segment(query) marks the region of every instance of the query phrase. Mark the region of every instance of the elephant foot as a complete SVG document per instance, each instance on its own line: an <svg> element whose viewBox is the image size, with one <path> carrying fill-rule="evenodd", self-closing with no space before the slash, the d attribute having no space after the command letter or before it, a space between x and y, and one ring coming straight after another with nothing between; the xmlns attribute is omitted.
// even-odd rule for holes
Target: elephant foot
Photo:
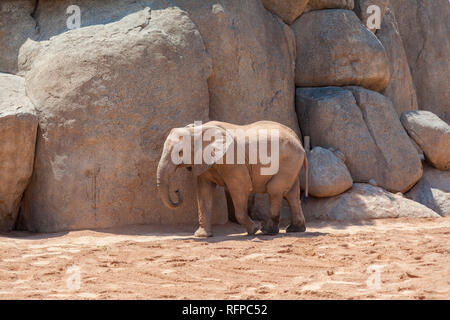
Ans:
<svg viewBox="0 0 450 320"><path fill-rule="evenodd" d="M258 223L254 223L250 228L247 228L247 232L249 236L252 236L256 234L256 232L260 230L262 225L261 224L259 221Z"/></svg>
<svg viewBox="0 0 450 320"><path fill-rule="evenodd" d="M304 225L296 226L298 225L289 225L286 230L286 232L290 233L299 232L305 232L306 230L306 226Z"/></svg>
<svg viewBox="0 0 450 320"><path fill-rule="evenodd" d="M271 235L273 236L278 234L279 233L279 229L278 228L266 229L262 228L264 229L261 230L264 235Z"/></svg>
<svg viewBox="0 0 450 320"><path fill-rule="evenodd" d="M202 238L212 237L213 235L211 231L207 231L207 230L201 227L199 227L194 234L195 237Z"/></svg>
<svg viewBox="0 0 450 320"><path fill-rule="evenodd" d="M265 225L261 230L264 235L277 235L279 232L279 227L275 226L276 225L271 226Z"/></svg>

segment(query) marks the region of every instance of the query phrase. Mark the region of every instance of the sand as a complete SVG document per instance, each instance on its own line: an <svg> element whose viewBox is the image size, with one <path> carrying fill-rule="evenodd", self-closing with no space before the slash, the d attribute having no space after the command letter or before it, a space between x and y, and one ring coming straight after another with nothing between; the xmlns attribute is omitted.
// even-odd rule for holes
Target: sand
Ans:
<svg viewBox="0 0 450 320"><path fill-rule="evenodd" d="M302 234L287 234L283 232L274 237L259 235L252 237L245 236L243 228L232 223L214 228L215 237L206 240L192 238L193 226L135 226L105 230L93 230L51 234L36 234L21 232L0 235L0 299L450 299L450 217L439 219L401 219L379 220L356 224L317 222L309 223L307 232Z"/></svg>

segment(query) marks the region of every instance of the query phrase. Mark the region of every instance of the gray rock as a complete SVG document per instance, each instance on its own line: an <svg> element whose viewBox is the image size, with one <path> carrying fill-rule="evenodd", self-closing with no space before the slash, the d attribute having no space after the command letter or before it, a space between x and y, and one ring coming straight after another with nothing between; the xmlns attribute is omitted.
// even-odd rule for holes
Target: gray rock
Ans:
<svg viewBox="0 0 450 320"><path fill-rule="evenodd" d="M372 186L367 184L360 184L356 183L350 190L338 196L330 198L311 198L303 204L303 209L306 221L317 220L359 221L364 220L407 217L412 218L440 218L438 214L423 205L405 198L399 195L388 192L381 188Z"/></svg>
<svg viewBox="0 0 450 320"><path fill-rule="evenodd" d="M411 137L420 147L423 151L427 160L436 168L442 170L450 170L450 126L436 115L428 111L406 111L401 116L401 122Z"/></svg>
<svg viewBox="0 0 450 320"><path fill-rule="evenodd" d="M2 0L0 3L0 72L17 73L18 69L18 60L19 50L23 43L29 38L34 39L37 35L37 27L36 22L31 15L34 9L35 0Z"/></svg>
<svg viewBox="0 0 450 320"><path fill-rule="evenodd" d="M377 33L377 36L383 45L389 58L390 74L390 79L387 87L382 93L389 98L390 98L399 116L405 111L418 110L417 96L411 75L406 54L404 49L402 40L398 30L398 28L393 11L388 7L380 29Z"/></svg>
<svg viewBox="0 0 450 320"><path fill-rule="evenodd" d="M309 0L262 0L264 7L273 13L278 16L286 23L290 25L302 14L305 9L307 5Z"/></svg>
<svg viewBox="0 0 450 320"><path fill-rule="evenodd" d="M344 9L353 10L354 8L354 0L309 0L309 1L306 7L305 12L311 11L313 10L334 9Z"/></svg>
<svg viewBox="0 0 450 320"><path fill-rule="evenodd" d="M384 48L376 36L364 27L354 12L349 10L333 9L331 10L321 10L305 13L291 26L295 34L297 50L295 82L297 86L304 87L329 86L357 85L376 91L381 91L386 88L390 75L388 59Z"/></svg>
<svg viewBox="0 0 450 320"><path fill-rule="evenodd" d="M14 75L4 74L0 74L0 159L1 163L0 168L0 231L10 231L15 225L23 193L29 183L32 173L35 150L36 134L38 123L34 108L25 93L24 80L20 77Z"/></svg>
<svg viewBox="0 0 450 320"><path fill-rule="evenodd" d="M416 186L407 193L406 197L422 204L431 209L442 216L446 216L450 215L450 171L441 171L426 165L424 167L424 173L422 178Z"/></svg>
<svg viewBox="0 0 450 320"><path fill-rule="evenodd" d="M336 154L329 150L319 147L315 147L307 154L309 171L308 180L309 194L315 197L330 197L338 195L346 191L352 187L353 181L351 176L344 162ZM304 171L303 167L300 174L300 178L302 189L304 189L305 184Z"/></svg>
<svg viewBox="0 0 450 320"><path fill-rule="evenodd" d="M179 210L168 210L157 197L156 172L164 141L171 128L183 126L196 120L208 121L209 95L207 81L212 72L211 61L198 30L186 13L176 7L162 10L141 10L116 22L104 25L95 25L66 32L27 48L31 50L38 48L38 53L26 55L34 58L26 74L27 93L36 106L40 122L35 167L31 183L25 194L19 228L40 232L51 232L87 228L100 228L130 224L151 223L191 223L197 220L197 214L192 174L181 170L174 179L174 187L185 190L185 202ZM227 216L224 194L214 206L218 221Z"/></svg>
<svg viewBox="0 0 450 320"><path fill-rule="evenodd" d="M422 165L418 154L402 126L390 100L378 93L358 87L351 87L347 89L336 87L326 87L324 88L297 88L297 113L303 134L311 137L312 146L332 147L341 151L345 156L347 166L355 182L367 182L372 178L382 187L392 192L404 192L408 190L422 177Z"/></svg>
<svg viewBox="0 0 450 320"><path fill-rule="evenodd" d="M433 112L446 122L450 124L450 92L449 88L450 80L450 6L449 0L394 0L389 2L394 11L407 56L410 68L415 85L420 109Z"/></svg>
<svg viewBox="0 0 450 320"><path fill-rule="evenodd" d="M261 0L247 0L243 1L227 0L138 0L78 0L77 4L82 10L81 26L84 27L114 22L131 13L140 10L147 6L154 10L177 7L186 12L189 17L196 25L206 48L212 59L212 72L208 80L210 99L209 115L211 120L217 120L240 124L247 124L261 120L269 120L279 122L290 127L299 134L298 124L296 120L294 103L295 91L294 77L295 63L295 40L292 30L279 19L265 9ZM68 17L65 13L68 5L74 2L70 0L40 0L38 21L40 28L40 39L44 40L67 31L66 21Z"/></svg>

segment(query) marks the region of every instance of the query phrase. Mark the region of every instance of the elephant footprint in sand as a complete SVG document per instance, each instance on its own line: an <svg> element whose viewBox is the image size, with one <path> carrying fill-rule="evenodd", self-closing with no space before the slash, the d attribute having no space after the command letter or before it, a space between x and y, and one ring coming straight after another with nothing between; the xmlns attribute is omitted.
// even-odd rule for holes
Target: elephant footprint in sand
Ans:
<svg viewBox="0 0 450 320"><path fill-rule="evenodd" d="M233 205L237 221L246 228L249 235L253 235L260 229L265 234L275 234L279 233L280 210L283 197L288 200L292 220L286 232L304 232L306 228L300 201L299 173L303 165L305 166L306 196L308 191L307 187L308 167L306 154L296 133L289 128L275 122L263 121L244 126L240 126L218 121L213 121L200 125L189 125L183 128L174 128L167 137L157 171L157 182L159 195L164 204L170 208L177 208L182 202L181 191L175 191L178 197L175 201L171 198L169 190L170 178L178 168L188 168L197 180L197 194L199 227L195 234L198 238L212 236L211 216L214 190L217 185L224 187L228 198ZM265 193L269 195L270 203L270 218L261 225L250 218L247 213L249 195L256 193Z"/></svg>

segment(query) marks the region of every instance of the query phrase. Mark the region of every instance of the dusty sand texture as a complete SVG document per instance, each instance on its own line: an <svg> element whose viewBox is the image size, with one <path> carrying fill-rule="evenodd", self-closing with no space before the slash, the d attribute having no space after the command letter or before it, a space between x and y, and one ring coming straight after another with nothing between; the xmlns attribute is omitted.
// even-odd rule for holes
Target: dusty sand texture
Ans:
<svg viewBox="0 0 450 320"><path fill-rule="evenodd" d="M354 225L321 222L309 223L305 234L281 234L275 237L263 236L247 237L240 226L233 224L214 227L216 237L206 240L193 239L194 227L171 227L137 226L111 230L83 231L52 234L35 234L16 232L0 236L0 299L114 299L362 299L450 299L450 217L439 219L404 219L380 220ZM381 266L380 289L367 287L367 280L377 278L366 271L372 266ZM80 289L70 291L67 285L74 276L72 265L80 268Z"/></svg>

